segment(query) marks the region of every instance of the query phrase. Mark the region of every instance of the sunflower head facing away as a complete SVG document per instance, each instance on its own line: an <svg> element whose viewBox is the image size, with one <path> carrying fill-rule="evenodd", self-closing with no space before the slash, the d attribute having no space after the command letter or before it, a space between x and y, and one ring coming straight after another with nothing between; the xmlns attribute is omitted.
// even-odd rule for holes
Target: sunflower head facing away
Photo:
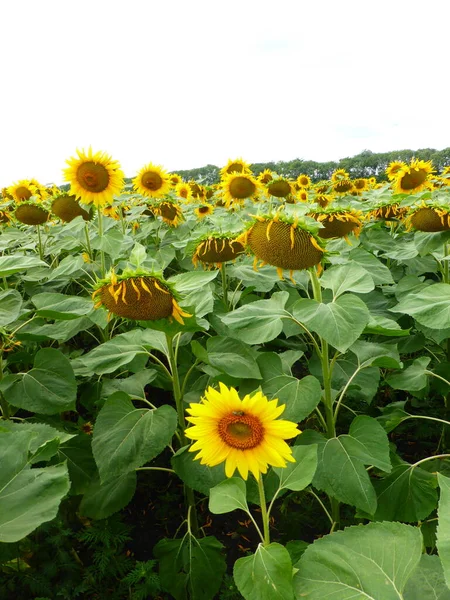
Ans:
<svg viewBox="0 0 450 600"><path fill-rule="evenodd" d="M393 179L393 185L395 193L404 193L409 194L419 192L427 188L429 183L428 181L429 177L434 171L431 161L425 161L414 159L411 163L398 171Z"/></svg>
<svg viewBox="0 0 450 600"><path fill-rule="evenodd" d="M333 184L333 190L336 194L341 195L349 194L353 191L354 187L353 182L351 179L338 179L340 180L336 180Z"/></svg>
<svg viewBox="0 0 450 600"><path fill-rule="evenodd" d="M390 201L380 203L371 210L369 212L367 215L368 218L372 218L378 220L398 220L402 218L408 210L408 207L403 207L398 203L394 203Z"/></svg>
<svg viewBox="0 0 450 600"><path fill-rule="evenodd" d="M266 186L267 193L272 196L279 198L286 198L291 195L294 191L292 184L286 178L280 177L279 178L271 180Z"/></svg>
<svg viewBox="0 0 450 600"><path fill-rule="evenodd" d="M139 193L147 197L154 198L161 198L167 195L172 186L169 174L160 166L149 163L141 169L133 180L134 189Z"/></svg>
<svg viewBox="0 0 450 600"><path fill-rule="evenodd" d="M111 314L125 318L136 320L156 320L166 318L174 318L179 324L184 324L183 318L191 316L180 308L175 298L174 292L169 285L161 277L141 271L125 271L119 278L113 271L108 278L98 281L92 298L97 300L96 308L103 306L108 309Z"/></svg>
<svg viewBox="0 0 450 600"><path fill-rule="evenodd" d="M50 213L46 210L39 204L35 202L31 201L25 201L20 203L17 207L15 211L15 215L16 219L22 223L29 225L40 225L45 223L50 218Z"/></svg>
<svg viewBox="0 0 450 600"><path fill-rule="evenodd" d="M177 203L173 201L165 200L152 205L151 209L154 214L160 216L165 223L172 227L177 227L184 219L183 212L181 206Z"/></svg>
<svg viewBox="0 0 450 600"><path fill-rule="evenodd" d="M346 238L351 232L358 236L362 226L362 212L349 208L345 209L336 207L337 208L325 209L320 212L310 215L325 226L319 230L318 234L321 238L326 239L337 237L342 237Z"/></svg>
<svg viewBox="0 0 450 600"><path fill-rule="evenodd" d="M450 208L434 204L427 204L423 202L419 206L412 209L405 220L405 225L407 229L413 228L419 231L428 232L437 232L448 231L450 228Z"/></svg>
<svg viewBox="0 0 450 600"><path fill-rule="evenodd" d="M234 260L245 251L243 244L231 236L226 234L210 234L198 243L192 258L193 263L196 267L199 262L208 267L216 266L220 268L222 264Z"/></svg>
<svg viewBox="0 0 450 600"><path fill-rule="evenodd" d="M68 168L64 169L64 180L71 183L70 194L73 195L83 203L88 204L92 203L96 206L101 206L112 203L114 195L120 194L122 188L124 183L124 175L120 168L119 163L111 158L108 154L101 152L93 153L92 148L89 148L88 152L81 150L77 150L77 157L73 157L67 160Z"/></svg>
<svg viewBox="0 0 450 600"><path fill-rule="evenodd" d="M285 410L285 405L278 406L278 399L270 400L259 391L252 396L247 395L241 400L236 390L219 383L219 390L208 387L201 402L189 404L187 420L193 425L184 432L188 438L196 442L189 447L189 452L198 452L195 459L208 466L212 467L225 462L225 472L227 477L232 477L237 468L243 479L247 480L250 471L258 481L260 474L265 474L270 466L285 468L288 462L295 462L291 449L285 440L293 438L301 433L296 424L290 421L277 419Z"/></svg>
<svg viewBox="0 0 450 600"><path fill-rule="evenodd" d="M61 195L54 199L51 207L51 211L64 222L69 222L78 216L82 216L85 221L90 220L91 218L91 214L82 208L79 203L73 195Z"/></svg>

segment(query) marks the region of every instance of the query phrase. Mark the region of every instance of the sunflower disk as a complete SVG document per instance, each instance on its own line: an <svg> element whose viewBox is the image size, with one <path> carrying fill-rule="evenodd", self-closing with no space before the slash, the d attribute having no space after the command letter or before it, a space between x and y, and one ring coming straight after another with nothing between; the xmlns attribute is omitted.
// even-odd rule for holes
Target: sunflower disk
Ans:
<svg viewBox="0 0 450 600"><path fill-rule="evenodd" d="M28 204L25 203L18 206L15 212L15 217L22 223L29 225L39 225L44 223L49 219L50 213L41 207L36 205Z"/></svg>

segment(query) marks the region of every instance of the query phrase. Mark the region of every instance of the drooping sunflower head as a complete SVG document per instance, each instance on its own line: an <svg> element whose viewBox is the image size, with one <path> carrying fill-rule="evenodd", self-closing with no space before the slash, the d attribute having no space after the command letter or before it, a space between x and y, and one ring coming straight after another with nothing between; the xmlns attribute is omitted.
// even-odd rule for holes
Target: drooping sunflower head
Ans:
<svg viewBox="0 0 450 600"><path fill-rule="evenodd" d="M220 268L222 264L234 260L245 251L243 244L230 234L213 233L205 235L197 244L192 259L194 265L198 266L199 262L208 268L215 266Z"/></svg>
<svg viewBox="0 0 450 600"><path fill-rule="evenodd" d="M46 222L50 217L49 211L45 210L41 205L36 202L30 201L22 201L17 207L14 214L16 219L22 223L29 225L40 225Z"/></svg>
<svg viewBox="0 0 450 600"><path fill-rule="evenodd" d="M388 166L385 171L385 172L387 176L390 181L394 180L397 176L399 172L407 168L407 164L402 161L392 161Z"/></svg>
<svg viewBox="0 0 450 600"><path fill-rule="evenodd" d="M330 207L324 209L319 212L312 213L311 216L324 226L317 234L324 239L347 237L351 232L358 236L362 226L362 212L348 207Z"/></svg>
<svg viewBox="0 0 450 600"><path fill-rule="evenodd" d="M332 185L330 181L320 181L314 185L314 189L317 194L328 194L332 188Z"/></svg>
<svg viewBox="0 0 450 600"><path fill-rule="evenodd" d="M214 212L214 207L210 204L208 202L197 207L194 211L194 212L199 220L200 220L210 215Z"/></svg>
<svg viewBox="0 0 450 600"><path fill-rule="evenodd" d="M153 163L149 163L140 169L137 175L133 180L134 189L139 193L147 197L154 198L160 198L165 197L171 188L171 182L169 174L158 165L154 165Z"/></svg>
<svg viewBox="0 0 450 600"><path fill-rule="evenodd" d="M71 185L69 194L73 195L83 203L88 204L92 203L96 206L101 206L112 203L114 195L120 194L124 183L124 175L118 162L114 160L107 154L103 152L93 153L92 148L87 151L77 149L77 157L73 157L67 160L68 168L64 169L64 177L65 181L69 181Z"/></svg>
<svg viewBox="0 0 450 600"><path fill-rule="evenodd" d="M197 200L204 200L206 197L206 188L202 185L198 183L195 181L189 181L189 185L191 189L192 197Z"/></svg>
<svg viewBox="0 0 450 600"><path fill-rule="evenodd" d="M446 206L436 203L428 202L430 203L423 202L419 205L411 208L405 220L405 225L408 230L413 229L425 232L440 232L450 230L450 206Z"/></svg>
<svg viewBox="0 0 450 600"><path fill-rule="evenodd" d="M322 260L325 251L316 239L317 231L319 226L311 219L309 223L305 218L300 222L295 218L291 218L277 213L273 215L256 216L255 220L245 232L236 239L249 248L255 257L254 267L256 268L258 259L263 264L269 264L276 267L279 277L283 280L283 270L289 270L292 278L292 271L307 269L317 265Z"/></svg>
<svg viewBox="0 0 450 600"><path fill-rule="evenodd" d="M183 318L192 316L184 311L178 305L173 288L159 276L154 274L141 271L124 271L120 277L112 271L108 277L97 282L92 298L97 300L96 308L103 306L108 309L111 314L133 320L157 320L165 318L174 318L179 324L184 324Z"/></svg>
<svg viewBox="0 0 450 600"><path fill-rule="evenodd" d="M258 181L262 184L264 185L268 183L273 179L273 175L271 170L269 169L264 169L258 176Z"/></svg>
<svg viewBox="0 0 450 600"><path fill-rule="evenodd" d="M246 163L241 157L236 159L229 159L226 165L220 170L220 174L221 178L223 178L228 175L234 173L244 173L251 174L250 164Z"/></svg>
<svg viewBox="0 0 450 600"><path fill-rule="evenodd" d="M333 194L317 193L312 197L312 202L316 204L322 208L326 208L333 200Z"/></svg>
<svg viewBox="0 0 450 600"><path fill-rule="evenodd" d="M175 194L185 202L188 203L192 200L193 196L191 187L188 183L180 182L175 188Z"/></svg>
<svg viewBox="0 0 450 600"><path fill-rule="evenodd" d="M332 173L331 177L331 181L334 183L342 180L346 180L349 179L349 175L347 171L344 169L337 169Z"/></svg>
<svg viewBox="0 0 450 600"><path fill-rule="evenodd" d="M354 189L353 182L351 179L346 179L342 178L337 180L333 183L333 190L336 194L341 195L350 194L353 190Z"/></svg>
<svg viewBox="0 0 450 600"><path fill-rule="evenodd" d="M389 221L402 219L408 210L408 207L402 206L398 203L389 200L385 201L380 201L368 212L366 217L367 219L372 218L376 220L384 220Z"/></svg>
<svg viewBox="0 0 450 600"><path fill-rule="evenodd" d="M227 208L228 207L235 202L241 202L247 198L251 198L256 196L260 189L260 183L251 174L245 173L232 173L225 176L222 181L220 186L223 194L223 199Z"/></svg>
<svg viewBox="0 0 450 600"><path fill-rule="evenodd" d="M196 442L189 448L189 452L198 452L195 459L208 466L212 467L225 462L225 472L227 477L232 477L237 469L243 479L247 480L249 472L257 479L268 470L269 466L286 467L288 462L295 462L291 449L285 440L293 438L301 433L294 422L278 419L285 409L285 405L278 406L278 400L270 400L259 391L252 396L247 394L241 401L236 390L219 383L219 390L208 388L200 403L191 403L187 411L189 415L186 420L193 425L185 430L185 436Z"/></svg>
<svg viewBox="0 0 450 600"><path fill-rule="evenodd" d="M36 186L32 184L30 180L21 180L16 183L8 187L5 193L17 203L21 202L26 201L33 197L37 197L37 191Z"/></svg>
<svg viewBox="0 0 450 600"><path fill-rule="evenodd" d="M300 174L297 178L296 183L297 181L298 186L301 188L309 189L311 186L311 180L309 176L305 174Z"/></svg>
<svg viewBox="0 0 450 600"><path fill-rule="evenodd" d="M177 202L169 200L164 200L157 203L154 203L151 207L152 212L156 215L160 216L165 223L172 227L177 227L184 219L182 208Z"/></svg>
<svg viewBox="0 0 450 600"><path fill-rule="evenodd" d="M86 221L91 219L91 214L82 208L74 195L63 194L53 200L51 207L51 211L64 222L69 222L78 216L81 216Z"/></svg>
<svg viewBox="0 0 450 600"><path fill-rule="evenodd" d="M267 193L271 196L279 198L286 198L293 194L295 190L294 190L293 186L289 180L283 177L279 177L271 180L266 186Z"/></svg>
<svg viewBox="0 0 450 600"><path fill-rule="evenodd" d="M407 194L419 192L429 187L429 177L434 171L431 161L426 162L418 159L413 159L410 165L398 171L393 183L395 193L405 193Z"/></svg>

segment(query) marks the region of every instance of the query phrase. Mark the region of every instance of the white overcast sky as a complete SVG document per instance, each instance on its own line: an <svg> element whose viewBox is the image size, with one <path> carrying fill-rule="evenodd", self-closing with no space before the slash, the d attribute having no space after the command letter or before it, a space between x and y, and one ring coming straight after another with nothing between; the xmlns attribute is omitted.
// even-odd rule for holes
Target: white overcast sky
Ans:
<svg viewBox="0 0 450 600"><path fill-rule="evenodd" d="M302 159L335 160L369 149L375 152L429 147L440 149L450 146L449 90L448 63L450 48L450 0L257 0L0 0L0 188L20 179L33 177L44 183L61 183L65 159L73 155L77 147L106 151L121 163L126 175L131 177L146 163L153 162L171 170L199 167L209 163L221 166L230 158L241 157L250 162Z"/></svg>

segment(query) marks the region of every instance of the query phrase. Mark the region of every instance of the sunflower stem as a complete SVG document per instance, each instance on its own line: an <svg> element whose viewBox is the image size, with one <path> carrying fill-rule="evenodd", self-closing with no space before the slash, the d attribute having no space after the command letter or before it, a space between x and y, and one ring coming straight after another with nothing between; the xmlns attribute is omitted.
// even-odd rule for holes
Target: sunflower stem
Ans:
<svg viewBox="0 0 450 600"><path fill-rule="evenodd" d="M44 256L42 244L41 233L40 228L40 224L36 225L37 231L38 242L39 256L41 261L44 261Z"/></svg>
<svg viewBox="0 0 450 600"><path fill-rule="evenodd" d="M97 207L98 225L98 233L100 240L100 244L102 241L104 231L103 224L103 217L102 210L100 206ZM106 270L105 263L105 255L103 250L100 250L101 268L101 278L105 277Z"/></svg>
<svg viewBox="0 0 450 600"><path fill-rule="evenodd" d="M270 544L269 519L267 509L264 487L262 476L260 473L258 480L257 479L259 494L262 520L263 522L263 527L264 541L263 545L266 546Z"/></svg>
<svg viewBox="0 0 450 600"><path fill-rule="evenodd" d="M450 283L449 264L448 256L450 252L450 246L449 244L445 244L444 249L443 273L443 283Z"/></svg>
<svg viewBox="0 0 450 600"><path fill-rule="evenodd" d="M228 297L227 282L226 267L225 263L222 263L220 268L221 272L222 284L222 288L223 300L226 312L229 312Z"/></svg>
<svg viewBox="0 0 450 600"><path fill-rule="evenodd" d="M10 408L9 404L3 395L3 394L0 390L0 407L3 419L8 420L10 419ZM0 350L0 381L2 380L3 376L3 370L2 351L2 347Z"/></svg>
<svg viewBox="0 0 450 600"><path fill-rule="evenodd" d="M89 258L92 262L93 258L92 251L90 243L89 231L87 222L85 222L85 229L84 227L85 232L86 246L87 252L89 256Z"/></svg>

